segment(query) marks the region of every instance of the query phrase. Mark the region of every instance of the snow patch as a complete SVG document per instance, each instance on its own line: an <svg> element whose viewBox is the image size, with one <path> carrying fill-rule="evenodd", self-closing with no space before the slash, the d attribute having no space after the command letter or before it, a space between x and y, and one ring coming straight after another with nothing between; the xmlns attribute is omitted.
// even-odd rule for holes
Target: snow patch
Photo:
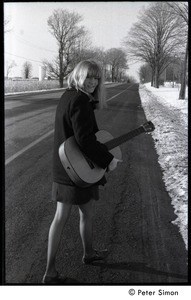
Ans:
<svg viewBox="0 0 191 300"><path fill-rule="evenodd" d="M176 220L171 222L178 227L184 241L186 248L188 247L187 233L188 215L188 141L188 109L187 90L186 92L186 100L179 100L178 98L180 86L171 87L167 85L158 89L150 86L152 85L148 83L144 85L140 85L139 92L143 108L147 119L152 121L155 126L155 130L151 133L153 138L156 150L159 157L158 160L163 172L163 179L167 191L172 200L171 202L174 209L174 212L177 216Z"/></svg>

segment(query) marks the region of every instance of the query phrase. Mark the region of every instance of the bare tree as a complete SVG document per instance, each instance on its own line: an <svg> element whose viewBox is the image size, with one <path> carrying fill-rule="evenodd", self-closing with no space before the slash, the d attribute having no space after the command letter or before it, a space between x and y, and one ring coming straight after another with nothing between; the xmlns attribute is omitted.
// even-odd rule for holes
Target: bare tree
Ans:
<svg viewBox="0 0 191 300"><path fill-rule="evenodd" d="M89 48L87 52L89 57L86 58L91 58L96 60L99 61L99 62L103 68L104 66L105 60L105 56L106 54L103 48L97 47L91 47L93 48Z"/></svg>
<svg viewBox="0 0 191 300"><path fill-rule="evenodd" d="M125 78L123 79L127 81L127 83L135 83L138 81L133 77L135 76L126 75L122 78Z"/></svg>
<svg viewBox="0 0 191 300"><path fill-rule="evenodd" d="M180 83L181 66L181 60L179 59L174 59L174 60L166 69L164 75L164 81L172 82L172 87L175 87L175 81L179 81Z"/></svg>
<svg viewBox="0 0 191 300"><path fill-rule="evenodd" d="M139 69L139 77L141 82L144 83L150 82L152 77L152 71L149 65L147 64L142 65Z"/></svg>
<svg viewBox="0 0 191 300"><path fill-rule="evenodd" d="M17 65L13 59L11 62L8 62L7 60L6 65L6 77L8 80L9 76L9 75L12 69L16 66L17 66Z"/></svg>
<svg viewBox="0 0 191 300"><path fill-rule="evenodd" d="M23 65L23 76L25 79L29 79L31 77L32 73L32 64L30 62L26 61Z"/></svg>
<svg viewBox="0 0 191 300"><path fill-rule="evenodd" d="M181 87L179 95L179 99L185 99L186 85L186 75L187 69L188 51L188 2L167 2L167 4L170 8L171 14L176 17L177 16L181 18L182 22L182 27L185 31L184 30L186 37L186 42L184 54L184 58L182 66L181 79Z"/></svg>
<svg viewBox="0 0 191 300"><path fill-rule="evenodd" d="M50 33L56 38L58 47L58 55L52 62L44 61L44 65L48 68L48 71L56 76L59 80L60 87L63 87L63 80L71 71L73 67L72 62L74 58L74 55L80 44L80 40L81 40L86 36L86 32L83 26L78 25L82 18L79 14L72 12L68 12L67 10L57 9L53 13L48 19L48 24Z"/></svg>
<svg viewBox="0 0 191 300"><path fill-rule="evenodd" d="M106 62L111 68L111 74L112 82L116 81L121 79L123 75L125 70L128 69L127 62L126 54L125 53L122 49L118 48L110 48L106 53Z"/></svg>
<svg viewBox="0 0 191 300"><path fill-rule="evenodd" d="M124 43L128 50L130 57L134 59L144 61L149 64L152 71L152 79L151 84L158 88L159 86L159 78L162 73L167 66L171 63L171 59L176 52L177 47L179 47L181 43L182 35L180 34L181 30L180 22L180 18L172 16L172 15L169 11L165 2L154 2L139 17L139 21L133 25L130 31L129 36L126 37Z"/></svg>
<svg viewBox="0 0 191 300"><path fill-rule="evenodd" d="M94 49L94 54L93 58L94 58L99 62L102 67L103 72L105 80L108 76L107 61L107 52L103 50L105 49L97 47L95 48Z"/></svg>
<svg viewBox="0 0 191 300"><path fill-rule="evenodd" d="M90 58L92 58L94 55L94 51L90 49L91 45L91 40L89 32L84 30L84 35L80 36L75 41L72 47L71 54L70 70L71 69L73 69L77 63L78 63L83 60Z"/></svg>

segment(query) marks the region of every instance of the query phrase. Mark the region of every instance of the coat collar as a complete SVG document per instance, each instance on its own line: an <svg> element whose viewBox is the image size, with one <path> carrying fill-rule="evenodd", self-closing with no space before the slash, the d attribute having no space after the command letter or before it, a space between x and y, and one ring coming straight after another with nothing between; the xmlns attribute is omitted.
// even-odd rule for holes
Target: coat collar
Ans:
<svg viewBox="0 0 191 300"><path fill-rule="evenodd" d="M98 100L94 100L96 99L90 94L86 92L82 89L79 89L79 91L80 91L88 96L90 104L91 103L93 107L93 109L96 109L96 105L100 102ZM68 90L72 91L76 91L78 90L74 87L70 88L68 88Z"/></svg>
<svg viewBox="0 0 191 300"><path fill-rule="evenodd" d="M100 103L98 102L100 101L95 100L95 98L90 94L81 89L79 89L80 91L86 94L89 98L89 102L92 103L94 110L96 108L96 104Z"/></svg>

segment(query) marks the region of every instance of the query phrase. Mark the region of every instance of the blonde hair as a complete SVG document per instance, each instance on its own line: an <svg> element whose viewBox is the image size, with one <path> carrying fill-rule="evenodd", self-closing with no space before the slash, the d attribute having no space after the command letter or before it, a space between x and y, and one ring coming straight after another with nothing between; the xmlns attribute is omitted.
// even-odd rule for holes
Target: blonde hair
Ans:
<svg viewBox="0 0 191 300"><path fill-rule="evenodd" d="M87 77L94 77L98 79L98 84L95 89L92 95L95 100L100 102L95 107L99 109L105 107L105 91L103 83L103 74L100 64L92 60L85 60L80 62L79 62L74 69L70 74L68 78L68 87L71 88L76 88L77 90L82 89L83 91L84 87L84 83Z"/></svg>

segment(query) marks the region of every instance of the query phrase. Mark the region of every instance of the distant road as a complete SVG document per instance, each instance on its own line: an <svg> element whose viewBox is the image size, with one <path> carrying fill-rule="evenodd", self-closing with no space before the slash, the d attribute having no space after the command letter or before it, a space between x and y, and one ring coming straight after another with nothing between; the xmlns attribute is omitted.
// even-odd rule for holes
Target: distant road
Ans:
<svg viewBox="0 0 191 300"><path fill-rule="evenodd" d="M115 171L107 174L108 184L100 190L101 199L97 203L94 231L95 235L95 245L98 249L104 246L109 248L110 252L107 262L97 263L93 266L86 266L81 263L82 253L82 247L78 228L79 218L77 207L73 207L72 214L64 231L57 259L57 267L59 272L65 273L68 277L67 284L152 284L170 284L187 282L187 253L181 236L177 227L170 222L176 218L162 179L162 173L158 163L153 141L150 135L143 134L120 146L122 147L123 161ZM6 283L11 284L40 284L46 266L47 239L49 227L54 214L56 205L51 200L52 168L52 152L55 108L63 91L48 92L5 97L5 156L6 161L5 188L6 246L5 250L6 258ZM107 130L116 137L141 125L146 120L138 92L138 84L120 84L107 87L107 100L108 108L96 112L99 128Z"/></svg>

